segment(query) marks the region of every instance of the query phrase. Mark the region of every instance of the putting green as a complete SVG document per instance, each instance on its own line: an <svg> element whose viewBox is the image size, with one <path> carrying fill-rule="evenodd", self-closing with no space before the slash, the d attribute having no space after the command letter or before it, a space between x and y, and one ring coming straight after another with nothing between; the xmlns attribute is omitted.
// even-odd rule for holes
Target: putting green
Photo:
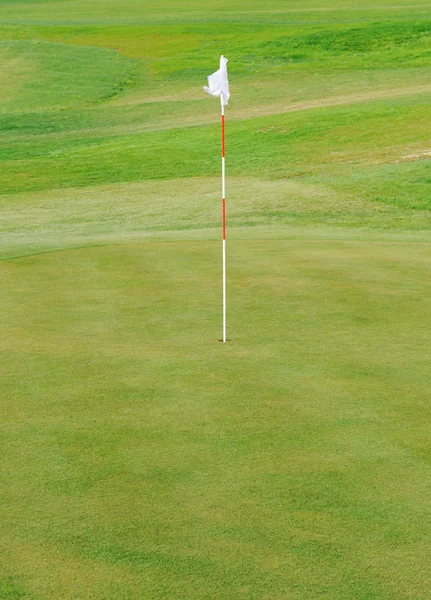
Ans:
<svg viewBox="0 0 431 600"><path fill-rule="evenodd" d="M303 240L231 241L229 261L229 344L219 344L219 244L213 241L153 242L50 253L2 262L3 431L8 452L3 461L5 489L2 553L10 572L28 597L92 597L159 598L162 593L178 598L200 598L204 587L210 597L263 597L269 588L273 597L379 598L422 594L429 564L424 549L430 536L423 519L427 509L426 447L429 382L429 330L422 327L427 320L431 258L426 242Z"/></svg>

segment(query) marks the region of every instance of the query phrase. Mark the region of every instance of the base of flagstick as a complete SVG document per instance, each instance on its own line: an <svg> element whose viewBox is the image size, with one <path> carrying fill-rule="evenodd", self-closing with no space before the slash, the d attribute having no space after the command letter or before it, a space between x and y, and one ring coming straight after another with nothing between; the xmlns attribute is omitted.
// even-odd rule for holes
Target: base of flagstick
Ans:
<svg viewBox="0 0 431 600"><path fill-rule="evenodd" d="M221 339L217 341L224 343L232 341L230 339L226 339L226 340Z"/></svg>

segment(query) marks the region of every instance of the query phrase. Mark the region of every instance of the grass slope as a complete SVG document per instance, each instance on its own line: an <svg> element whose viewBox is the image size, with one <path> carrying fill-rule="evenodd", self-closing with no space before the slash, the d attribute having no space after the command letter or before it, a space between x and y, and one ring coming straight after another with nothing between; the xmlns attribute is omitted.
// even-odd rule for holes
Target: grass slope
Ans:
<svg viewBox="0 0 431 600"><path fill-rule="evenodd" d="M0 125L1 421L3 495L0 507L0 600L50 600L227 599L428 600L430 585L429 453L430 275L430 23L427 2L331 2L211 0L204 9L183 1L0 1ZM229 344L220 345L219 130L216 101L204 97L201 87L222 52L229 57L232 97L228 110Z"/></svg>

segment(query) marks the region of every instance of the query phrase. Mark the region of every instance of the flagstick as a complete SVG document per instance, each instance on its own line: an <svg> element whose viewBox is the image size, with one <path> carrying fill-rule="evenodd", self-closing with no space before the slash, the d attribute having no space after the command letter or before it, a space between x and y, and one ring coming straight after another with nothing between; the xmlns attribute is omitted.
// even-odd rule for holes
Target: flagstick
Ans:
<svg viewBox="0 0 431 600"><path fill-rule="evenodd" d="M221 111L222 145L222 251L223 273L223 342L226 342L226 268L226 210L225 187L225 140L224 105L222 96L220 96L221 100Z"/></svg>

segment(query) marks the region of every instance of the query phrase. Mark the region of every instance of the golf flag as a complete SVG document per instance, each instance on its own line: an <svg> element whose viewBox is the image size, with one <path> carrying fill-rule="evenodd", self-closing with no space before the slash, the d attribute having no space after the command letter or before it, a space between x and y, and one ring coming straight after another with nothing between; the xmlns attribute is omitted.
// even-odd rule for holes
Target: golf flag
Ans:
<svg viewBox="0 0 431 600"><path fill-rule="evenodd" d="M208 87L205 85L203 89L208 93L213 96L220 96L222 105L223 106L227 105L230 96L229 89L227 69L227 65L228 59L222 55L220 58L220 69L208 77Z"/></svg>
<svg viewBox="0 0 431 600"><path fill-rule="evenodd" d="M221 105L221 155L222 177L222 274L223 322L223 337L222 342L227 342L226 331L226 203L225 180L225 123L224 108L228 103L230 95L229 90L227 70L227 64L228 60L222 55L220 58L220 69L208 77L208 86L203 87L204 91L213 96L220 97Z"/></svg>

